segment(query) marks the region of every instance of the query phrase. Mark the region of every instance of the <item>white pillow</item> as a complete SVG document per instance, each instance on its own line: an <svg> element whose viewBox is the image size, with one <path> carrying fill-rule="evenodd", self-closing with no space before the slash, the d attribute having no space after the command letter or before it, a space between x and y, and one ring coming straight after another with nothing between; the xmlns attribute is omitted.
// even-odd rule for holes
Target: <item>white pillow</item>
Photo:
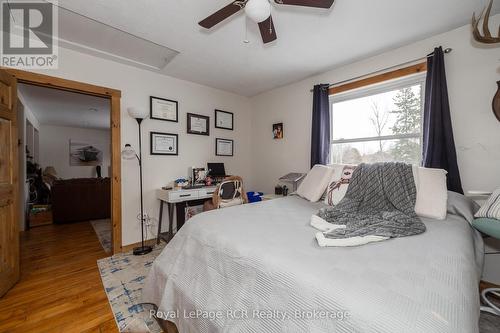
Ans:
<svg viewBox="0 0 500 333"><path fill-rule="evenodd" d="M475 217L480 218L491 218L500 220L500 189L497 189L484 204L480 209L475 215Z"/></svg>
<svg viewBox="0 0 500 333"><path fill-rule="evenodd" d="M309 172L301 183L297 190L297 194L302 197L312 202L317 202L321 197L325 191L331 176L332 168L322 165L315 165Z"/></svg>
<svg viewBox="0 0 500 333"><path fill-rule="evenodd" d="M324 201L325 204L333 206L338 204L342 200L346 193L351 178L356 166L350 165L337 164L333 164L328 166L331 167L333 171L328 184Z"/></svg>
<svg viewBox="0 0 500 333"><path fill-rule="evenodd" d="M442 220L446 219L447 209L447 199L448 199L446 171L442 169L425 168L416 166L413 166L413 174L417 192L415 208L415 211L418 216Z"/></svg>

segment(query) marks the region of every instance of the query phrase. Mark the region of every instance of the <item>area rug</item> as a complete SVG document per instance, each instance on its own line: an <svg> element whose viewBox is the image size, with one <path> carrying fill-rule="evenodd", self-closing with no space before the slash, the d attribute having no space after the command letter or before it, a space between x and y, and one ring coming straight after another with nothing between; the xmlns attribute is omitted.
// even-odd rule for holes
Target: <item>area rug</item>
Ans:
<svg viewBox="0 0 500 333"><path fill-rule="evenodd" d="M102 259L97 262L101 276L102 282L110 304L118 327L120 332L129 332L140 333L144 332L159 333L163 332L155 319L150 317L149 312L153 308L151 305L141 304L142 291L144 280L148 273L155 258L159 255L165 244L163 243L155 247L152 252L143 256L135 256L130 252L116 255Z"/></svg>
<svg viewBox="0 0 500 333"><path fill-rule="evenodd" d="M120 254L97 261L104 287L106 293L117 323L120 332L149 333L159 333L163 332L157 322L149 316L149 311L153 309L152 305L146 304L141 304L141 294L144 280L148 273L154 260L164 248L165 244L158 245L154 249L150 254L143 256L134 256L131 252ZM500 324L500 317L481 312L479 325L480 333L496 333Z"/></svg>
<svg viewBox="0 0 500 333"><path fill-rule="evenodd" d="M111 241L112 237L112 227L110 219L103 219L101 220L94 220L90 222L95 231L98 238L102 246L106 253L112 253L112 245Z"/></svg>

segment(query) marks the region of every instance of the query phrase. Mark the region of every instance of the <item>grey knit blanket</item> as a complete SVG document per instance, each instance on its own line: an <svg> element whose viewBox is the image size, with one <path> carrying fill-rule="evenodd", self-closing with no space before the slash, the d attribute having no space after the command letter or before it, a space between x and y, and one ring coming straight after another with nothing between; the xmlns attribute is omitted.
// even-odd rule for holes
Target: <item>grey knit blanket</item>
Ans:
<svg viewBox="0 0 500 333"><path fill-rule="evenodd" d="M321 209L317 215L332 224L345 225L346 229L337 229L324 233L325 237L337 239L372 235L393 238L415 235L425 232L426 228L414 211L416 198L416 189L411 164L392 163L360 164L354 172L345 196L336 206Z"/></svg>

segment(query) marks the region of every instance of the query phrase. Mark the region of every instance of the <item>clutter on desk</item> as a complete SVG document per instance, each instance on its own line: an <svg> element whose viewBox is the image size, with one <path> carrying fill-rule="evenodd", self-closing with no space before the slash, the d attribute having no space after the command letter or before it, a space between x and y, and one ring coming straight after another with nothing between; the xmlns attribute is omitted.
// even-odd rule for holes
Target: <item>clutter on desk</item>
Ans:
<svg viewBox="0 0 500 333"><path fill-rule="evenodd" d="M189 186L189 184L190 184L188 180L184 178L180 178L176 180L175 181L175 188L183 188Z"/></svg>
<svg viewBox="0 0 500 333"><path fill-rule="evenodd" d="M190 171L191 183L193 186L200 185L204 185L208 173L204 167L190 167Z"/></svg>

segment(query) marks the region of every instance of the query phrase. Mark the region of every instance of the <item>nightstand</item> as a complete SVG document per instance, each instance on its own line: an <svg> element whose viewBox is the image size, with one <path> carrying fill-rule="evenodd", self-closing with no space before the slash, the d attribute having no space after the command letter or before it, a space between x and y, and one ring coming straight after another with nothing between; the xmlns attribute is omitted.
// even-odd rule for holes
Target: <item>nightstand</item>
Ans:
<svg viewBox="0 0 500 333"><path fill-rule="evenodd" d="M494 219L486 218L477 218L472 221L472 226L486 236L491 237L496 239L500 239L500 222ZM500 308L488 299L488 293L496 297L500 297L500 288L496 287L492 287L490 288L486 288L481 291L481 299L486 305L480 307L481 311L483 311L494 314L500 317ZM484 191L468 191L467 194L468 197L477 202L484 202L491 196L492 192Z"/></svg>
<svg viewBox="0 0 500 333"><path fill-rule="evenodd" d="M493 238L500 239L500 222L493 219L483 218L479 218L474 220L472 224L474 228L478 230L482 233ZM481 311L488 312L500 316L500 308L488 299L487 295L491 294L497 297L500 297L500 288L487 288L481 291L481 295L482 301L488 305L480 307Z"/></svg>

